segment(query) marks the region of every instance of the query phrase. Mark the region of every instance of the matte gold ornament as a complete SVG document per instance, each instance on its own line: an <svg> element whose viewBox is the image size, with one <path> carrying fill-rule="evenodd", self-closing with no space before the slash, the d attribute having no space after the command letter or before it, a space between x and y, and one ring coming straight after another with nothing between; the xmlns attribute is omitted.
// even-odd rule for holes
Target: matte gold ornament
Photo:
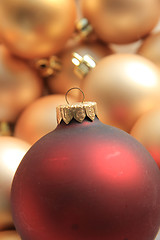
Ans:
<svg viewBox="0 0 160 240"><path fill-rule="evenodd" d="M16 170L21 160L27 151L30 147L31 146L27 143L19 139L12 137L10 137L0 136L0 230L7 229L14 225L13 224L10 208L10 192L12 180ZM0 238L1 240L1 236L0 234Z"/></svg>
<svg viewBox="0 0 160 240"><path fill-rule="evenodd" d="M11 55L9 51L2 44L0 47L0 121L14 122L21 111L29 104L37 98L41 96L42 92L43 82L42 84L42 79L39 78L34 70L32 70L26 62L16 57Z"/></svg>
<svg viewBox="0 0 160 240"><path fill-rule="evenodd" d="M61 71L57 72L57 75L49 78L47 79L47 83L49 88L52 93L65 94L67 90L74 86L79 87L81 83L79 82L81 82L78 77L74 74L74 66L72 63L72 52L76 52L83 56L86 55L92 55L96 62L97 62L104 57L111 54L112 52L108 47L100 42L92 43L82 43L78 44L73 41L69 43L69 44L66 48L59 56L60 59L62 64ZM77 91L72 91L72 95L76 97L79 92Z"/></svg>
<svg viewBox="0 0 160 240"><path fill-rule="evenodd" d="M152 61L160 67L160 33L156 33L151 35L147 38L146 38L138 51L138 55L139 54L144 57Z"/></svg>
<svg viewBox="0 0 160 240"><path fill-rule="evenodd" d="M81 83L81 87L84 92L86 97L86 101L96 101L98 105L99 113L99 117L102 122L111 125L118 127L126 131L129 131L135 122L141 115L155 107L155 106L160 104L160 72L158 68L150 61L140 56L132 54L114 54L104 58L97 63L96 67L88 72L88 75L83 79Z"/></svg>
<svg viewBox="0 0 160 240"><path fill-rule="evenodd" d="M127 0L82 0L81 3L82 7L82 11L84 15L88 19L90 23L93 27L99 38L106 42L122 44L127 43L133 42L143 37L149 33L154 27L157 23L159 19L159 14L160 4L159 0L140 0L142 1L134 0L129 1Z"/></svg>
<svg viewBox="0 0 160 240"><path fill-rule="evenodd" d="M20 236L18 235L16 231L4 231L0 232L0 239L3 240L21 240Z"/></svg>
<svg viewBox="0 0 160 240"><path fill-rule="evenodd" d="M35 142L44 135L51 131L51 130L56 128L57 125L56 110L57 105L61 105L66 103L64 95L49 95L51 96L46 96L39 99L30 105L22 114L16 123L14 135L19 138L24 140L32 144ZM74 100L75 103L75 100L72 98L70 98L71 103Z"/></svg>
<svg viewBox="0 0 160 240"><path fill-rule="evenodd" d="M74 0L38 0L40 1L26 0L23 1L19 0L0 0L0 29L2 38L2 42L9 48L11 52L20 57L24 58L31 59L39 57L46 57L56 53L61 50L64 46L66 42L73 32L76 18L76 6Z"/></svg>
<svg viewBox="0 0 160 240"><path fill-rule="evenodd" d="M157 109L155 109L148 112L138 119L131 131L131 135L137 139L137 140L143 144L150 153L154 159L157 163L160 169L160 108Z"/></svg>

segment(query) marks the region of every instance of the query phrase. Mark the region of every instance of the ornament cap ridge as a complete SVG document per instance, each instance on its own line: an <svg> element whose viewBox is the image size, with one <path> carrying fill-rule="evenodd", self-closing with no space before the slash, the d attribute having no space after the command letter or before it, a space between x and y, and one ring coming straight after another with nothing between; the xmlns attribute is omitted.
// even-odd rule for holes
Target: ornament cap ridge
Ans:
<svg viewBox="0 0 160 240"><path fill-rule="evenodd" d="M62 120L67 124L69 124L70 123L72 119L74 119L78 122L82 123L87 116L91 121L94 121L95 117L98 116L97 109L97 103L95 102L78 102L78 103L62 105L58 106L56 110L57 112L57 123L60 124Z"/></svg>

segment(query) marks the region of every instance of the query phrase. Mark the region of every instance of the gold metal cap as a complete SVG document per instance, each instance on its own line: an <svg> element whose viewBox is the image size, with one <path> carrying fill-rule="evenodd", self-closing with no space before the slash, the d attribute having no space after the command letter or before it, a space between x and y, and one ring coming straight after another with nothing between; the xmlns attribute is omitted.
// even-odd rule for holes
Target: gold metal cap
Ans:
<svg viewBox="0 0 160 240"><path fill-rule="evenodd" d="M38 59L34 61L33 65L38 72L39 72L40 76L46 78L51 76L55 76L58 72L60 72L62 68L62 64L60 60L57 56L52 56L48 58Z"/></svg>
<svg viewBox="0 0 160 240"><path fill-rule="evenodd" d="M11 130L8 124L9 123L4 122L0 122L0 136L11 136Z"/></svg>
<svg viewBox="0 0 160 240"><path fill-rule="evenodd" d="M58 107L57 108L57 120L58 124L60 124L62 120L67 124L69 124L72 119L74 119L79 122L82 123L87 116L91 121L94 121L95 117L98 115L97 112L97 104L94 102L82 102L84 103L78 102L80 103L75 103L71 105L72 104L61 105Z"/></svg>
<svg viewBox="0 0 160 240"><path fill-rule="evenodd" d="M79 78L83 79L88 73L91 69L96 67L96 61L89 55L84 55L83 57L79 55L80 54L74 52L72 55L73 55L72 59L72 63L75 65L74 72Z"/></svg>
<svg viewBox="0 0 160 240"><path fill-rule="evenodd" d="M82 40L83 39L84 39L88 37L93 31L93 27L89 24L88 19L84 18L83 18L79 20L76 25L76 33L77 31L80 36Z"/></svg>

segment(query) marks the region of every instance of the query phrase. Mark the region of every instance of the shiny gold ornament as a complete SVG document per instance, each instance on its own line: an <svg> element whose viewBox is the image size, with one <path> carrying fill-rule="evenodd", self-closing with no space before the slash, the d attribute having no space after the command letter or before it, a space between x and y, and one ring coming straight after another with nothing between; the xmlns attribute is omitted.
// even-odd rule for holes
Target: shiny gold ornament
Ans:
<svg viewBox="0 0 160 240"><path fill-rule="evenodd" d="M150 35L148 38L146 38L138 51L138 55L139 54L144 57L152 61L160 67L160 32L158 33Z"/></svg>
<svg viewBox="0 0 160 240"><path fill-rule="evenodd" d="M82 56L87 55L91 55L97 62L104 57L112 53L112 51L105 45L99 42L93 43L84 43L78 44L73 41L72 41L60 55L59 57L61 61L62 65L62 68L60 72L58 72L56 76L51 77L47 79L47 83L49 88L52 93L65 94L67 90L74 86L79 87L81 83L81 82L77 76L75 76L74 71L74 66L72 63L72 53L75 52ZM75 91L74 90L71 94L76 97L79 92Z"/></svg>
<svg viewBox="0 0 160 240"><path fill-rule="evenodd" d="M140 0L142 1L134 0L129 0L131 1L125 0L82 0L81 3L82 7L82 11L84 15L89 21L93 27L99 38L106 42L116 43L121 44L133 42L141 38L149 33L154 27L157 23L159 19L159 14L160 4L159 0Z"/></svg>
<svg viewBox="0 0 160 240"><path fill-rule="evenodd" d="M42 81L33 70L29 67L27 63L16 57L11 55L5 47L1 45L0 48L0 121L14 122L21 111L29 104L37 98L42 94L42 89L43 85Z"/></svg>
<svg viewBox="0 0 160 240"><path fill-rule="evenodd" d="M62 105L66 103L64 95L49 95L51 96L46 96L39 99L30 105L22 114L18 120L15 127L15 131L14 135L19 138L24 140L32 144L35 142L44 135L51 131L55 129L57 125L56 110L57 105ZM72 98L70 98L71 103L76 101Z"/></svg>
<svg viewBox="0 0 160 240"><path fill-rule="evenodd" d="M156 106L160 104L160 72L158 68L153 63L146 59L137 55L131 54L114 54L104 58L98 62L96 67L90 71L86 77L82 81L81 87L86 97L86 101L96 101L98 105L99 113L99 117L101 121L107 124L115 126L120 128L126 131L129 131L137 119L143 114Z"/></svg>
<svg viewBox="0 0 160 240"><path fill-rule="evenodd" d="M13 223L10 208L10 192L12 180L16 170L20 162L24 155L30 147L31 146L27 143L19 139L12 137L10 137L0 136L0 230L7 229L12 226L13 226Z"/></svg>
<svg viewBox="0 0 160 240"><path fill-rule="evenodd" d="M20 236L15 232L17 231L2 231L4 232L0 232L0 240L21 240Z"/></svg>
<svg viewBox="0 0 160 240"><path fill-rule="evenodd" d="M137 140L143 144L150 153L154 159L157 163L160 169L160 108L157 109L155 109L148 112L138 119L138 120L134 125L131 131L131 135L137 139Z"/></svg>
<svg viewBox="0 0 160 240"><path fill-rule="evenodd" d="M9 48L11 52L20 57L29 59L45 57L49 56L56 53L62 49L68 39L74 31L74 26L76 18L76 6L74 0L38 0L40 1L26 0L23 1L19 0L0 0L0 29L2 38L2 42Z"/></svg>

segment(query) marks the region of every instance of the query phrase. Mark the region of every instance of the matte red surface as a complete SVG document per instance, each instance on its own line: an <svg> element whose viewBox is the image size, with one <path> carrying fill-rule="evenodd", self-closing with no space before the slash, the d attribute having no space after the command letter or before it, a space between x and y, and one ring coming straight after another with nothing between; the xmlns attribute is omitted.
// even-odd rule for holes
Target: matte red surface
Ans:
<svg viewBox="0 0 160 240"><path fill-rule="evenodd" d="M145 148L127 133L112 127L103 124L97 119L93 122L87 119L81 124L74 121L70 124L66 125L62 122L54 131L48 134L33 145L23 159L17 171L13 182L11 195L13 216L15 225L23 240L153 240L158 231L160 223L160 173L157 165Z"/></svg>

